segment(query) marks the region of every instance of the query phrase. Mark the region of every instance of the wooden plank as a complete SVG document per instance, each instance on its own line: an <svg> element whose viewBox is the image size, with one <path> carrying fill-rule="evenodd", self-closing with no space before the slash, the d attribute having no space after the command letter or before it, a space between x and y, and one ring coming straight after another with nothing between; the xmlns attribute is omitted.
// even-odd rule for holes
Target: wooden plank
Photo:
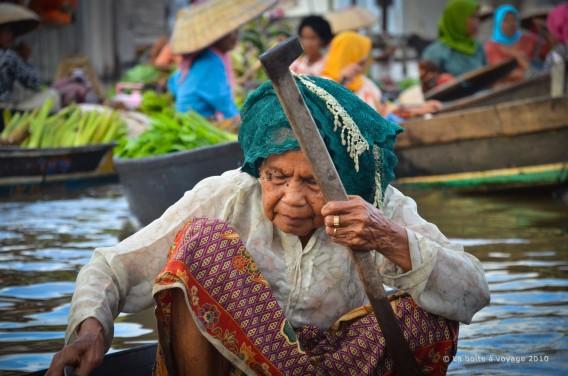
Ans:
<svg viewBox="0 0 568 376"><path fill-rule="evenodd" d="M397 149L405 149L423 145L438 144L506 135L510 136L536 132L552 129L556 129L568 126L568 96L557 98L544 97L546 98L524 100L458 112L439 115L431 119L410 121L403 124L405 131L398 137L396 145Z"/></svg>
<svg viewBox="0 0 568 376"><path fill-rule="evenodd" d="M446 103L439 113L445 113L458 111L478 107L492 105L531 98L547 96L550 94L550 90L551 83L550 74L546 73L519 82L501 86L492 90L451 102Z"/></svg>
<svg viewBox="0 0 568 376"><path fill-rule="evenodd" d="M401 150L397 150L398 162L395 173L397 177L404 177L448 174L475 171L481 171L504 168L568 162L568 152L566 146L568 142L568 127L559 129L513 136L503 136L454 142L450 143L425 145Z"/></svg>
<svg viewBox="0 0 568 376"><path fill-rule="evenodd" d="M446 143L459 140L489 137L499 134L500 126L497 111L494 107L485 107L481 109L468 110L467 112L463 112L440 115L428 120L416 120L407 122L403 124L405 131L397 139L396 148L403 149L423 145Z"/></svg>
<svg viewBox="0 0 568 376"><path fill-rule="evenodd" d="M543 99L537 100L527 100L516 102L513 104L505 104L497 105L496 109L501 126L501 134L512 136L512 135L525 134L555 129L568 126L568 97L564 97Z"/></svg>
<svg viewBox="0 0 568 376"><path fill-rule="evenodd" d="M514 58L497 64L485 66L479 69L463 74L447 84L441 85L425 93L426 100L433 99L444 101L448 101L463 98L490 86L495 82L509 74L512 70L516 68L518 64Z"/></svg>
<svg viewBox="0 0 568 376"><path fill-rule="evenodd" d="M394 183L396 187L404 189L421 189L446 188L466 192L474 192L491 191L524 188L547 187L553 187L565 184L568 180L568 163L553 164L515 168L511 168L442 175L413 177L397 179Z"/></svg>

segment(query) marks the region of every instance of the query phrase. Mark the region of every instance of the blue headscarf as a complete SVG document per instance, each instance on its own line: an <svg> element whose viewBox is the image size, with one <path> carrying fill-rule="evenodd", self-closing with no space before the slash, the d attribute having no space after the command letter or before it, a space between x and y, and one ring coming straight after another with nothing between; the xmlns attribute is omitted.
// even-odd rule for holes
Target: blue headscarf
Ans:
<svg viewBox="0 0 568 376"><path fill-rule="evenodd" d="M492 40L498 43L506 45L512 45L516 43L521 37L521 33L519 25L519 12L514 6L510 5L503 5L498 7L495 13L493 27ZM502 26L505 16L509 13L514 14L517 20L517 32L513 36L509 36L505 35L502 31Z"/></svg>

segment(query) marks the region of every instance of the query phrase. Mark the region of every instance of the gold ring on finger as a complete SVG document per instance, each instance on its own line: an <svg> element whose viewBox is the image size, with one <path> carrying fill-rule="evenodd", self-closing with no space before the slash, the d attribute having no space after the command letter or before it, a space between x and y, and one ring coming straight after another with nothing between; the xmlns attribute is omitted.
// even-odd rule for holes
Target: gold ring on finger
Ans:
<svg viewBox="0 0 568 376"><path fill-rule="evenodd" d="M333 237L336 237L337 233L337 227L334 227L333 230Z"/></svg>
<svg viewBox="0 0 568 376"><path fill-rule="evenodd" d="M336 228L340 227L340 219L338 215L334 215L333 218L333 227Z"/></svg>

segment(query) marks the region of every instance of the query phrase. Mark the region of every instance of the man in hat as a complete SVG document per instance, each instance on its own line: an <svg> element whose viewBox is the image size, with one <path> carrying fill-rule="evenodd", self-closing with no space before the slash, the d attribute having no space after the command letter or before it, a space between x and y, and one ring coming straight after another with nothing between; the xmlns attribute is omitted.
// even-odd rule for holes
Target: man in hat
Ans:
<svg viewBox="0 0 568 376"><path fill-rule="evenodd" d="M37 26L38 22L37 15L25 8L14 4L0 4L0 102L11 102L15 83L17 82L27 88L36 90L39 86L39 72L33 66L28 63L31 51L28 45L21 43L14 48L15 44L15 40L18 36L31 30Z"/></svg>

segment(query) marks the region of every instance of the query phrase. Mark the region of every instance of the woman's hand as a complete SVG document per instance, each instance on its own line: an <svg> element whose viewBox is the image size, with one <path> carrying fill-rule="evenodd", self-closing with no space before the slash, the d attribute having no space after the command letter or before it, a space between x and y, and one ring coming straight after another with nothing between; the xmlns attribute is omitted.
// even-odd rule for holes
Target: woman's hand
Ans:
<svg viewBox="0 0 568 376"><path fill-rule="evenodd" d="M80 326L77 337L72 343L64 346L62 350L56 353L45 376L63 376L65 366L74 366L75 370L73 374L77 376L88 375L103 361L105 347L104 346L103 328L99 321L93 318L87 318Z"/></svg>
<svg viewBox="0 0 568 376"><path fill-rule="evenodd" d="M402 268L405 272L412 269L407 234L405 229L387 218L375 207L358 196L349 196L349 201L332 201L323 206L322 211L326 232L334 242L350 248L355 251L368 251L375 250L381 253L390 260Z"/></svg>
<svg viewBox="0 0 568 376"><path fill-rule="evenodd" d="M360 64L356 63L353 63L346 66L341 70L340 77L340 83L343 85L347 84L356 76L364 72Z"/></svg>

